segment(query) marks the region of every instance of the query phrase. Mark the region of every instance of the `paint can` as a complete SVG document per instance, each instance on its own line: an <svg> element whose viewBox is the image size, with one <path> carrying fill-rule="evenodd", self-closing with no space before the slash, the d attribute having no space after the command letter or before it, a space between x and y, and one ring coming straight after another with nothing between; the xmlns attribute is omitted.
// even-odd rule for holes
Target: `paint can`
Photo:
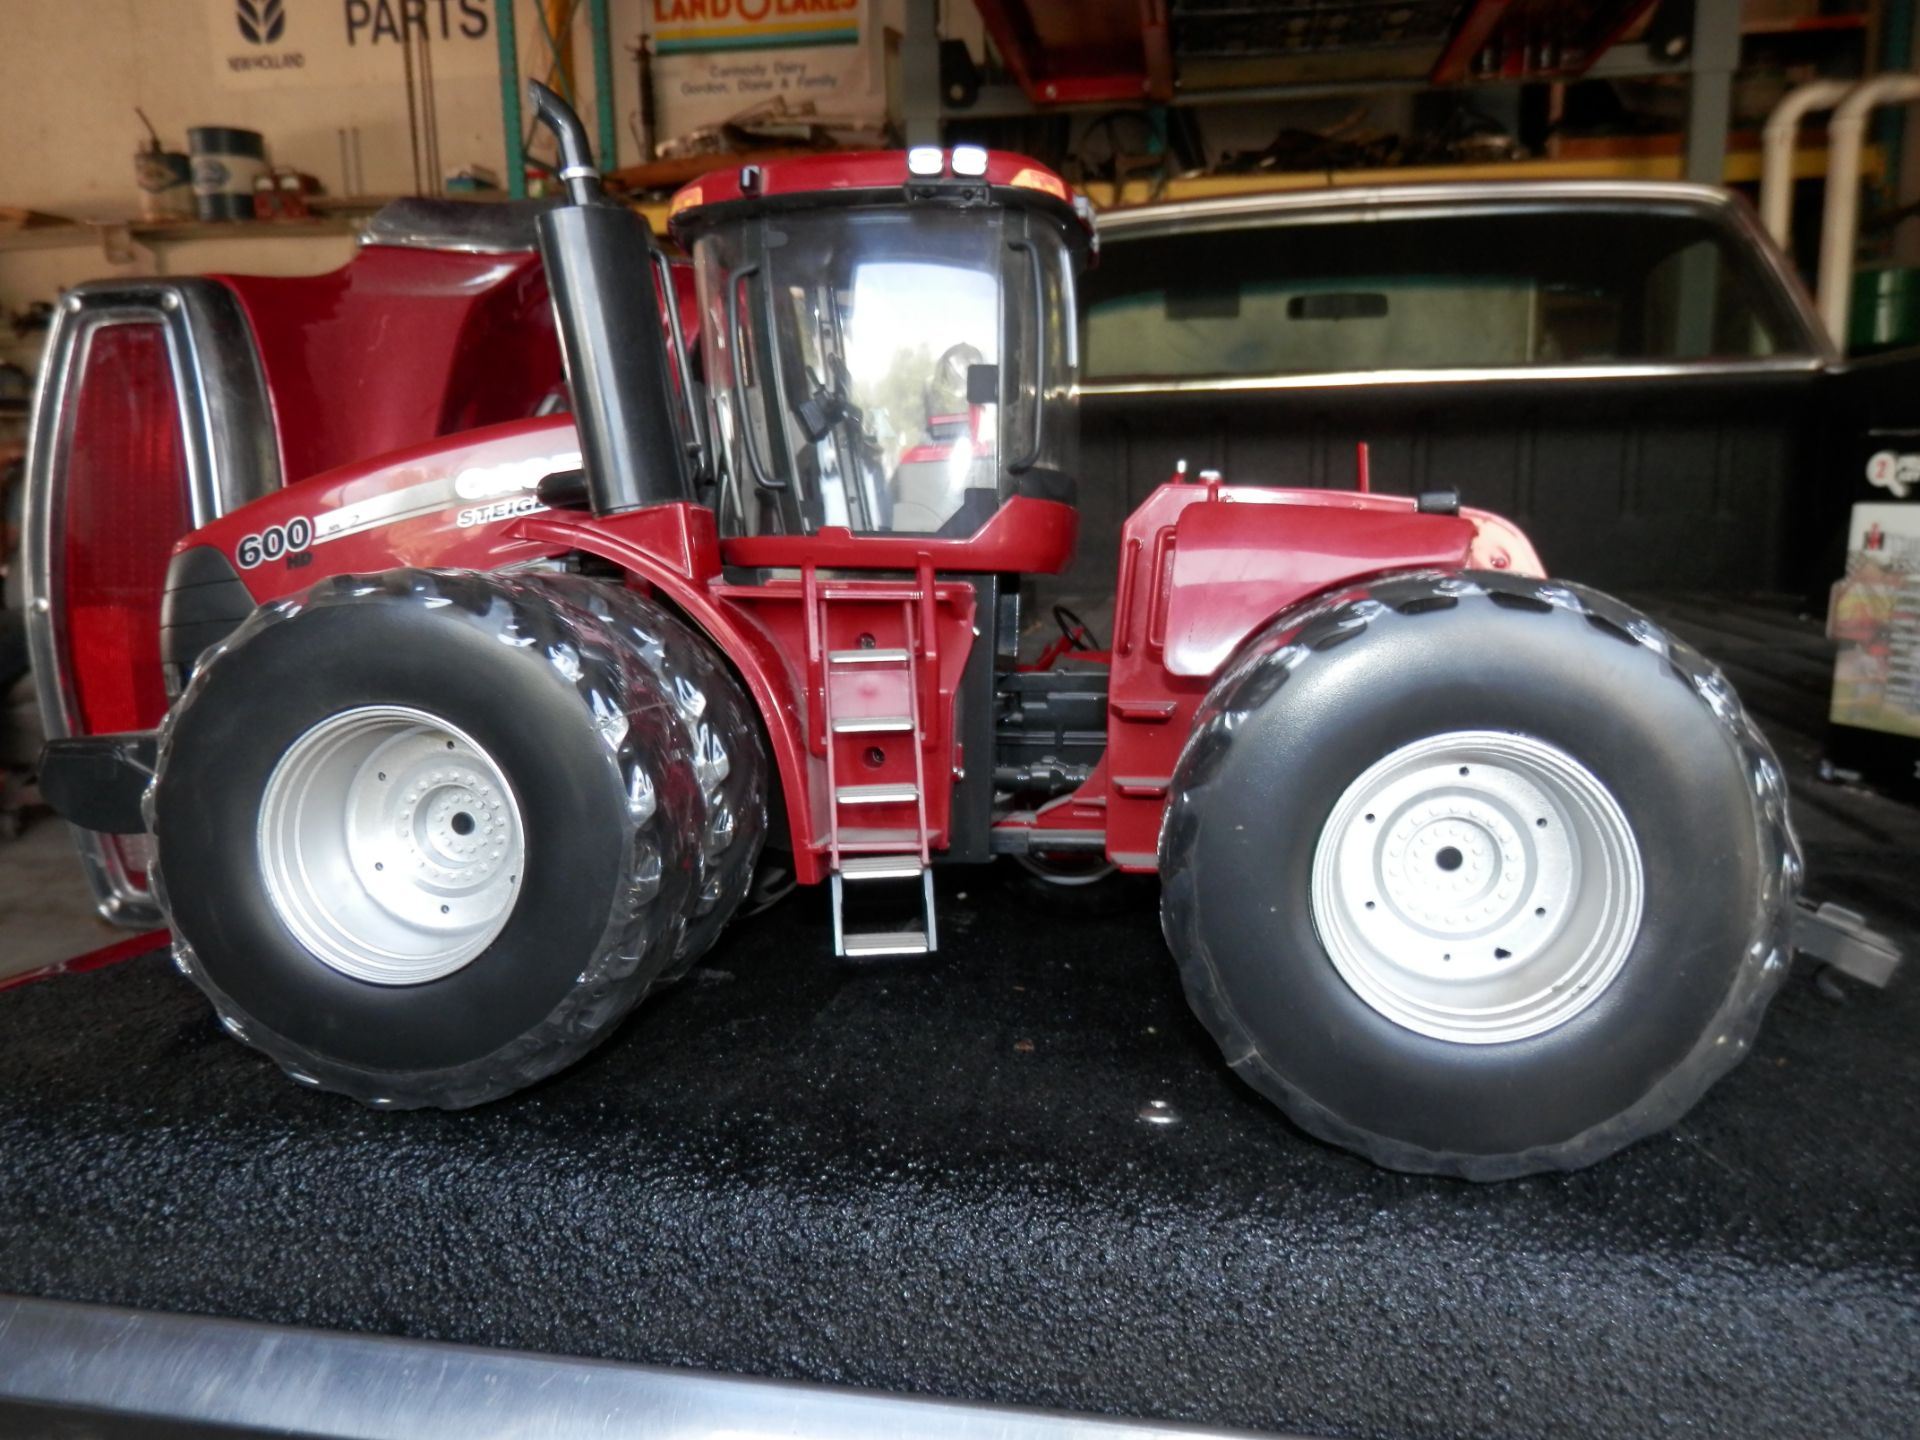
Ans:
<svg viewBox="0 0 1920 1440"><path fill-rule="evenodd" d="M188 128L188 136L192 159L192 187L200 220L237 220L254 218L254 187L256 177L267 170L264 140L258 132L231 127L205 126Z"/></svg>

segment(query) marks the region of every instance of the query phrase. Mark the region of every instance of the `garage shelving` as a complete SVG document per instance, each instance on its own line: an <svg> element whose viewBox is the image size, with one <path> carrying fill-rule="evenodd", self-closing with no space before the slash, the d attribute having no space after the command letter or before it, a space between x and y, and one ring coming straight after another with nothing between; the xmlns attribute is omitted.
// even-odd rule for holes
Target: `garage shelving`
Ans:
<svg viewBox="0 0 1920 1440"><path fill-rule="evenodd" d="M1444 89L1467 94L1490 87L1568 82L1584 79L1685 81L1688 113L1675 155L1533 160L1495 167L1448 166L1444 178L1682 178L1711 183L1741 183L1757 175L1757 157L1728 150L1734 81L1746 36L1829 47L1851 43L1861 53L1846 62L1864 69L1878 63L1879 5L1828 5L1814 13L1757 14L1749 25L1737 0L1705 0L1666 22L1652 0L1596 0L1548 5L1519 0L1482 0L1384 5L1353 0L1152 0L1102 7L1042 5L1033 0L974 0L984 32L1007 80L942 89L932 25L908 24L905 45L907 128L915 140L937 139L944 124L1122 106L1212 107ZM1329 183L1329 176L1265 174L1256 189L1282 189ZM1811 155L1801 163L1805 179L1823 174L1823 162ZM1423 168L1395 170L1395 179L1431 178ZM928 2L911 11L931 22L937 7ZM1365 183L1358 175L1341 174L1331 183Z"/></svg>

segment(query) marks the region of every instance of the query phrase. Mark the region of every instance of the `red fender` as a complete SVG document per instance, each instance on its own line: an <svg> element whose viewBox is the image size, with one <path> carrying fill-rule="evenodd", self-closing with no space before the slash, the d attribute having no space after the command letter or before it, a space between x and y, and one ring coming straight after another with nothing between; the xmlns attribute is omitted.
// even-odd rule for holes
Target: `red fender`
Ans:
<svg viewBox="0 0 1920 1440"><path fill-rule="evenodd" d="M1235 486L1206 482L1161 485L1126 521L1113 631L1107 772L1108 855L1128 870L1149 871L1157 867L1157 838L1172 776L1196 711L1217 673L1243 641L1283 611L1329 589L1399 570L1489 568L1539 575L1539 561L1519 530L1487 512L1463 508L1458 515L1420 513L1413 497L1356 492Z"/></svg>
<svg viewBox="0 0 1920 1440"><path fill-rule="evenodd" d="M657 506L619 516L591 519L552 512L525 517L509 527L516 537L535 542L553 553L577 552L602 558L660 592L702 630L734 667L761 714L786 801L797 881L809 885L823 878L809 804L822 787L812 776L798 697L801 685L780 645L743 610L715 597L707 587L722 571L714 514L704 507L684 502Z"/></svg>
<svg viewBox="0 0 1920 1440"><path fill-rule="evenodd" d="M707 634L734 666L761 713L788 805L797 878L804 884L824 878L814 840L819 828L808 806L821 787L810 779L799 700L800 684L781 649L745 607L731 605L710 588L722 576L719 542L712 512L690 503L667 504L607 519L544 508L532 491L545 474L579 468L578 439L570 416L557 416L493 426L419 445L311 477L233 512L182 539L176 550L210 545L230 558L256 603L301 592L325 576L409 567L491 570L579 551L605 559L658 591Z"/></svg>

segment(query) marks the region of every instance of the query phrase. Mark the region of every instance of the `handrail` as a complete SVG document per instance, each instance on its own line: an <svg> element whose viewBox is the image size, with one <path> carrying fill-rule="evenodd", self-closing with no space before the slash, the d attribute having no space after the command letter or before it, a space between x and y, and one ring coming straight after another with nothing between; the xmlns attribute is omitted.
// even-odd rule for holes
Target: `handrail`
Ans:
<svg viewBox="0 0 1920 1440"><path fill-rule="evenodd" d="M1023 238L1008 241L1008 247L1015 252L1025 252L1029 264L1034 305L1035 343L1035 403L1030 444L1018 457L1007 460L1006 469L1012 474L1024 473L1039 460L1044 444L1043 429L1046 405L1047 363L1047 316L1040 250L1030 241Z"/></svg>
<svg viewBox="0 0 1920 1440"><path fill-rule="evenodd" d="M765 489L785 489L785 481L771 473L761 455L753 427L753 418L744 380L743 359L747 352L741 344L742 331L739 295L742 284L749 284L761 267L753 262L730 272L726 280L725 306L727 329L726 340L733 372L732 398L737 408L742 447L746 453L755 482Z"/></svg>
<svg viewBox="0 0 1920 1440"><path fill-rule="evenodd" d="M1920 99L1920 74L1888 73L1860 84L1840 103L1829 126L1829 154L1816 295L1819 310L1837 349L1845 350L1858 225L1860 161L1869 113L1880 105Z"/></svg>
<svg viewBox="0 0 1920 1440"><path fill-rule="evenodd" d="M680 305L671 261L663 250L654 248L652 257L662 294L662 300L687 427L686 441L691 454L696 481L712 478L713 468L705 431L705 418L702 412L704 401L697 393L680 314Z"/></svg>
<svg viewBox="0 0 1920 1440"><path fill-rule="evenodd" d="M1808 113L1837 107L1856 86L1852 80L1814 80L1793 89L1770 112L1762 130L1762 172L1759 195L1761 217L1767 233L1784 250L1790 250L1794 152L1801 124Z"/></svg>

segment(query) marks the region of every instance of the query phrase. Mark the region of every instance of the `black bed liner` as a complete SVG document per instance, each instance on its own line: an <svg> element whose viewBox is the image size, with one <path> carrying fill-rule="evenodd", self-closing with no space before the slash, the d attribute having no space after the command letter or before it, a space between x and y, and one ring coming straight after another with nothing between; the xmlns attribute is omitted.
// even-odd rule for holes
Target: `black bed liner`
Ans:
<svg viewBox="0 0 1920 1440"><path fill-rule="evenodd" d="M1346 1436L1920 1434L1920 985L1905 975L1883 994L1843 985L1834 1000L1804 966L1781 995L1753 1055L1678 1128L1586 1173L1485 1187L1389 1174L1301 1137L1233 1079L1186 1011L1150 900L1100 919L1042 919L991 872L942 875L942 955L885 969L828 962L826 904L804 895L741 927L685 985L644 1008L599 1054L535 1090L469 1114L382 1114L298 1088L220 1032L199 995L158 956L21 988L0 999L0 1292L1091 1411ZM1773 601L1666 596L1654 608L1722 661L1771 732L1790 770L1815 891L1867 911L1911 950L1920 935L1920 811L1816 779L1826 648L1816 629ZM1166 1127L1137 1118L1156 1099L1180 1116Z"/></svg>

